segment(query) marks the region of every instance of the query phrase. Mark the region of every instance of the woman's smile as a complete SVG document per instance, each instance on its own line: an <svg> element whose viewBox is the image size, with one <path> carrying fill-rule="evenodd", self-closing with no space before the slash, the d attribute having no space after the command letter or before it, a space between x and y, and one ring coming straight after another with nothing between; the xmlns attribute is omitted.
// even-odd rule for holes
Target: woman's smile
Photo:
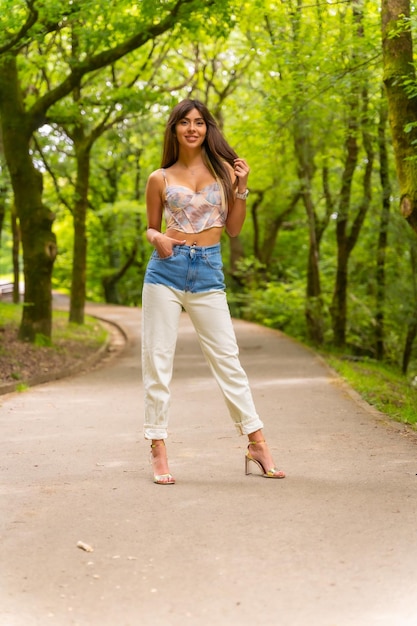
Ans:
<svg viewBox="0 0 417 626"><path fill-rule="evenodd" d="M183 142L186 145L199 145L204 142L207 132L207 127L205 122L200 113L197 109L193 109L182 119L176 124L176 135L179 143Z"/></svg>

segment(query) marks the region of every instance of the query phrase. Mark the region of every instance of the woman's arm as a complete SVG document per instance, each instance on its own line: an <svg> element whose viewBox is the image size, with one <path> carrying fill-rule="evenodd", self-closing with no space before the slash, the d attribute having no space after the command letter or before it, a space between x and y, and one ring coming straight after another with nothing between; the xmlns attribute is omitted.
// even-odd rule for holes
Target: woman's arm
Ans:
<svg viewBox="0 0 417 626"><path fill-rule="evenodd" d="M150 175L147 182L146 191L147 226L147 230L146 234L149 242L154 246L158 237L163 236L161 232L163 204L162 198L163 182L161 173L157 170Z"/></svg>
<svg viewBox="0 0 417 626"><path fill-rule="evenodd" d="M226 232L232 237L237 237L240 233L246 217L246 201L235 197L234 201L231 206L229 202L228 216L226 222ZM232 181L233 182L237 176L238 179L238 184L237 193L244 193L247 188L247 184L250 168L244 159L239 158L235 160L233 170L230 166L230 173Z"/></svg>
<svg viewBox="0 0 417 626"><path fill-rule="evenodd" d="M161 258L165 258L171 256L173 246L185 242L180 242L167 236L161 232L163 207L163 195L165 187L165 183L160 170L156 170L149 176L146 189L147 225L146 237L150 244L154 246Z"/></svg>

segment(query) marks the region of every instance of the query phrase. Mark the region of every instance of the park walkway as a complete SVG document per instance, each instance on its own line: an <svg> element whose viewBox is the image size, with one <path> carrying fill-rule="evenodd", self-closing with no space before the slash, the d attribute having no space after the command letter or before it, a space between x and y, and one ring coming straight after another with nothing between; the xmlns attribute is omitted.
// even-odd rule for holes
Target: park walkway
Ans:
<svg viewBox="0 0 417 626"><path fill-rule="evenodd" d="M1 458L0 561L0 626L213 626L415 626L417 622L417 434L389 422L355 398L310 351L277 332L239 321L236 325L242 361L250 379L257 407L265 422L265 431L280 466L288 472L285 481L244 475L245 439L238 437L200 351L186 314L182 320L172 392L171 433L168 450L176 486L160 486L152 484L148 444L142 439L142 396L140 362L140 315L137 309L94 305L88 310L121 326L129 341L119 355L104 365L75 376L0 397ZM76 546L79 540L94 550L90 552Z"/></svg>

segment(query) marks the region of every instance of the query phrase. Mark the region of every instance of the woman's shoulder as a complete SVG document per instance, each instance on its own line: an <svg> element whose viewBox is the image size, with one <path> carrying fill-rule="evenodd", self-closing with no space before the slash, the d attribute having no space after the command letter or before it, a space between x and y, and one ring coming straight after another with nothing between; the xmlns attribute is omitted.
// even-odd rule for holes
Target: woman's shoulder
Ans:
<svg viewBox="0 0 417 626"><path fill-rule="evenodd" d="M148 176L146 188L148 194L156 194L161 197L163 197L164 190L166 185L165 180L164 169L160 168L155 170Z"/></svg>
<svg viewBox="0 0 417 626"><path fill-rule="evenodd" d="M149 178L150 179L158 179L163 178L165 170L164 168L158 168L150 173Z"/></svg>
<svg viewBox="0 0 417 626"><path fill-rule="evenodd" d="M162 168L157 168L159 169L155 170L149 175L148 180L148 184L155 185L155 184L160 185L164 183L165 177L165 170Z"/></svg>

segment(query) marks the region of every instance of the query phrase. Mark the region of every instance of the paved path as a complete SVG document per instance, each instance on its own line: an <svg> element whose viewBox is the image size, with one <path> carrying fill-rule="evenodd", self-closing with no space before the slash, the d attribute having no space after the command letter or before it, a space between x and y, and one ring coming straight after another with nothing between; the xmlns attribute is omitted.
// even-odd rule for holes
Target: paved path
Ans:
<svg viewBox="0 0 417 626"><path fill-rule="evenodd" d="M242 360L250 379L257 406L265 421L268 438L288 478L277 481L244 475L245 439L237 436L185 315L182 322L175 369L169 454L177 485L166 487L152 484L148 445L142 439L142 392L140 380L140 316L136 309L93 306L90 311L121 324L130 340L125 350L110 363L87 373L0 398L1 457L0 568L0 626L187 626L415 626L417 622L417 435L388 422L359 402L332 376L315 355L279 333L239 321L236 325ZM76 547L79 540L93 547L93 553Z"/></svg>

